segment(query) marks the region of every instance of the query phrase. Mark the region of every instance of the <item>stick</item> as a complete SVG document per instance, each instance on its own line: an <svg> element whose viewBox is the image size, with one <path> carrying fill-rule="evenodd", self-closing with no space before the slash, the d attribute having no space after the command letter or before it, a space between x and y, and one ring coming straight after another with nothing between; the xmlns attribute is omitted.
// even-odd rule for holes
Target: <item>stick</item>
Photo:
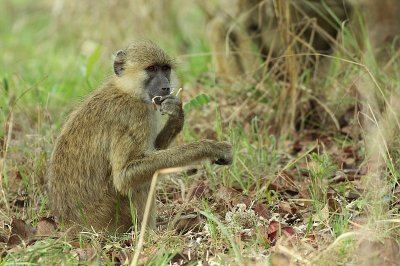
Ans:
<svg viewBox="0 0 400 266"><path fill-rule="evenodd" d="M138 264L140 253L143 247L144 241L144 237L150 212L150 210L155 190L156 184L159 174L167 174L174 173L186 170L189 168L187 167L179 167L175 168L169 168L157 170L153 175L145 207L145 210L142 222L140 231L139 238L135 251L134 256L132 260L130 265L133 266L137 266Z"/></svg>

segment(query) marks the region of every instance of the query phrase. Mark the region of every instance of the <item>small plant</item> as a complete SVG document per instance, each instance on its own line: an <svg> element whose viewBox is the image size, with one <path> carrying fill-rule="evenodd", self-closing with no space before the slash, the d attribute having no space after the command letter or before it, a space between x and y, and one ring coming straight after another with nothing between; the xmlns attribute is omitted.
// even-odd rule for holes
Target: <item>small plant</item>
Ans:
<svg viewBox="0 0 400 266"><path fill-rule="evenodd" d="M210 99L208 95L202 93L198 95L185 104L183 108L184 108L185 113L186 113L192 110L192 109L199 108L206 105L210 102Z"/></svg>
<svg viewBox="0 0 400 266"><path fill-rule="evenodd" d="M327 202L328 180L333 174L336 168L332 163L328 155L326 154L321 154L313 153L309 156L310 160L308 163L309 174L311 182L311 185L309 189L311 197L315 210L320 210L326 207Z"/></svg>

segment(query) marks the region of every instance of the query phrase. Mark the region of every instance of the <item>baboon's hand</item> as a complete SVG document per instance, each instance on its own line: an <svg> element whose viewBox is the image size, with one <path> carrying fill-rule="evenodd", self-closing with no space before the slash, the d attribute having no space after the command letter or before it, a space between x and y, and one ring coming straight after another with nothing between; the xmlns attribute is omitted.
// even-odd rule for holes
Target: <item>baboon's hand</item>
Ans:
<svg viewBox="0 0 400 266"><path fill-rule="evenodd" d="M174 117L178 117L183 115L182 105L182 101L177 97L175 95L169 94L171 95L164 96L161 100L161 106L160 110L162 114L167 114Z"/></svg>
<svg viewBox="0 0 400 266"><path fill-rule="evenodd" d="M232 145L230 143L226 142L216 142L214 148L215 154L216 156L213 162L216 164L223 165L228 165L232 163L233 159Z"/></svg>

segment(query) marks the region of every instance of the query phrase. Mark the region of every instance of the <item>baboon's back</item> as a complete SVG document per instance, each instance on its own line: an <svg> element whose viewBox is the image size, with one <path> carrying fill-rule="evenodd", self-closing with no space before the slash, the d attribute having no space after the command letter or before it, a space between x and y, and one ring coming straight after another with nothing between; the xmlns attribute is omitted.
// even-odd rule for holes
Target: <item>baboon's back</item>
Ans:
<svg viewBox="0 0 400 266"><path fill-rule="evenodd" d="M111 136L114 123L118 123L118 97L108 97L109 91L105 90L99 90L92 95L71 114L62 131L55 145L50 164L49 173L48 190L51 209L68 224L69 220L92 226L96 229L116 226L107 223L113 222L116 212L120 214L119 221L126 219L129 213L121 213L123 211L128 212L129 208L127 198L117 193L112 184L112 170L109 158ZM112 114L105 110L114 110ZM130 224L130 220L125 222Z"/></svg>

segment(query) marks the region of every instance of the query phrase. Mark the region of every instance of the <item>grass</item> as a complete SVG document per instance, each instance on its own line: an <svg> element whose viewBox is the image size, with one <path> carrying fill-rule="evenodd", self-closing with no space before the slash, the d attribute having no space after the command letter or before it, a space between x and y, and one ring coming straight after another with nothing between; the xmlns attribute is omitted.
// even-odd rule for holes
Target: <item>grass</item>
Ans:
<svg viewBox="0 0 400 266"><path fill-rule="evenodd" d="M111 74L111 54L131 39L139 36L150 37L177 56L183 90L180 94L184 101L187 121L178 143L207 138L230 141L234 147L235 159L231 167L220 167L206 163L198 166L195 174L177 174L160 177L156 191L160 225L157 232L147 232L142 251L139 255L139 265L196 265L200 263L231 265L285 265L294 264L331 265L357 263L368 257L371 247L383 253L388 258L395 258L399 240L399 191L398 184L400 172L398 106L400 58L394 44L386 49L384 61L367 45L364 53L352 57L357 43L349 29L342 30L341 49L334 56L323 58L329 62L325 77L317 80L308 72L297 73L294 65L308 60L290 50L285 70L290 79L287 83L274 79L273 73L266 73L262 84L242 83L225 86L218 83L207 40L199 27L206 19L196 5L186 12L176 9L164 32L158 32L149 15L138 21L125 19L129 8L110 8L108 1L96 7L107 19L97 17L89 2L76 7L73 2L64 3L63 12L59 14L50 0L37 3L5 0L0 13L0 48L1 52L0 77L0 265L24 265L131 264L138 244L138 231L117 236L88 231L73 239L67 237L58 224L42 220L51 215L47 207L48 199L45 191L47 163L55 140L67 115L78 102ZM9 240L14 232L23 235L21 243L14 245ZM298 102L282 98L290 89L298 96ZM38 236L40 230L47 232L52 236ZM144 30L147 26L154 30L153 36ZM339 131L336 127L339 123L346 124ZM132 23L137 36L129 30ZM294 122L295 117L301 117L297 126ZM310 98L314 103L313 108L308 107ZM284 129L286 134L274 134ZM24 225L17 228L16 221Z"/></svg>

